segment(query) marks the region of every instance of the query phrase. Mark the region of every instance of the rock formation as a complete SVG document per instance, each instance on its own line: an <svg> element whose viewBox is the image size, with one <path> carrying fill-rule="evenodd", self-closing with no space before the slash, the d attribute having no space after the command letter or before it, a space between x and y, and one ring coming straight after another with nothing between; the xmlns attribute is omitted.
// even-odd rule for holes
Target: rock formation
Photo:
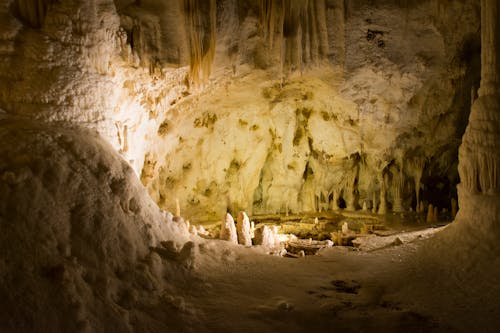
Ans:
<svg viewBox="0 0 500 333"><path fill-rule="evenodd" d="M234 220L230 213L226 213L222 221L220 231L220 239L228 241L235 244L238 244L238 239L237 232Z"/></svg>
<svg viewBox="0 0 500 333"><path fill-rule="evenodd" d="M498 19L500 12L500 4L493 0L481 0L481 21L482 25L481 34L482 47L481 58L481 83L477 98L472 106L468 125L462 140L459 152L459 169L461 181L458 192L460 208L456 220L471 220L479 224L483 223L489 227L482 227L497 229L492 226L500 221L500 209L497 203L500 202L500 180L499 176L500 154L498 147L500 140L500 25Z"/></svg>
<svg viewBox="0 0 500 333"><path fill-rule="evenodd" d="M238 212L237 225L238 243L247 246L251 246L252 244L251 233L251 227L249 219L246 213L242 211Z"/></svg>
<svg viewBox="0 0 500 333"><path fill-rule="evenodd" d="M141 177L152 197L165 209L173 211L176 197L193 217L216 220L227 206L236 211L246 208L249 213L293 213L341 208L360 209L363 201L380 202L381 212L426 200L427 192L417 190L431 173L457 183L456 162L456 149L466 123L471 88L478 86L479 28L478 2L474 0L459 1L445 9L438 0L399 3L376 0L369 7L362 1L238 1L153 1L98 0L70 2L18 0L1 4L0 68L0 107L10 114L20 114L42 120L73 122L96 129L110 141ZM393 180L392 170L401 169L400 160L428 160L415 174L407 164L401 176L405 185L414 180L415 186L396 190L396 182L381 183L380 174L385 173ZM467 169L475 170L477 162L491 169L489 154L481 153ZM485 96L491 94L492 84L483 83L480 104L491 104ZM481 187L494 187L495 179L480 178ZM484 63L493 63L494 57L485 55ZM252 150L245 148L251 141Z"/></svg>
<svg viewBox="0 0 500 333"><path fill-rule="evenodd" d="M261 245L267 247L273 248L279 245L278 232L278 231L276 226L270 227L266 225L261 226L263 227L257 228L256 227L255 234L255 245Z"/></svg>

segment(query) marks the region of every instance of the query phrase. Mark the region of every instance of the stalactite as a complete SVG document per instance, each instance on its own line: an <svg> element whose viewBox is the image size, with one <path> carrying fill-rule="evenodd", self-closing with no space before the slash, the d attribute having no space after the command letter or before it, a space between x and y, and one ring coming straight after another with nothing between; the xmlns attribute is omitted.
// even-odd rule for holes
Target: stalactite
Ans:
<svg viewBox="0 0 500 333"><path fill-rule="evenodd" d="M275 44L274 38L278 35L278 46L280 50L281 58L281 66L285 67L290 70L295 70L300 69L305 65L318 62L326 57L329 51L329 44L326 23L326 13L325 2L321 0L298 1L294 0L261 0L260 5L260 14L263 36L267 42L270 50L272 50Z"/></svg>
<svg viewBox="0 0 500 333"><path fill-rule="evenodd" d="M416 206L415 210L417 211L415 212L420 212L420 198L421 180L423 172L424 169L426 164L426 159L416 158L411 160L410 159L408 166L408 172L413 176L415 188Z"/></svg>
<svg viewBox="0 0 500 333"><path fill-rule="evenodd" d="M272 50L273 48L274 36L276 16L277 10L276 8L277 2L273 0L261 0L260 7L261 19L261 23L263 27L264 38L268 41L269 48Z"/></svg>
<svg viewBox="0 0 500 333"><path fill-rule="evenodd" d="M185 14L190 51L190 80L195 85L199 85L208 80L211 72L211 68L215 53L215 47L216 39L215 35L216 29L216 0L184 0Z"/></svg>
<svg viewBox="0 0 500 333"><path fill-rule="evenodd" d="M329 52L329 48L328 33L326 15L326 8L325 1L316 1L315 4L315 13L317 30L318 42L318 49L320 57L326 57Z"/></svg>
<svg viewBox="0 0 500 333"><path fill-rule="evenodd" d="M346 46L345 39L345 15L347 3L343 0L329 0L326 12L326 18L328 26L327 34L328 48L327 53L329 54L330 60L333 63L340 66L344 66L345 62Z"/></svg>
<svg viewBox="0 0 500 333"><path fill-rule="evenodd" d="M35 28L39 28L42 26L49 6L55 0L17 0L17 11L21 18Z"/></svg>

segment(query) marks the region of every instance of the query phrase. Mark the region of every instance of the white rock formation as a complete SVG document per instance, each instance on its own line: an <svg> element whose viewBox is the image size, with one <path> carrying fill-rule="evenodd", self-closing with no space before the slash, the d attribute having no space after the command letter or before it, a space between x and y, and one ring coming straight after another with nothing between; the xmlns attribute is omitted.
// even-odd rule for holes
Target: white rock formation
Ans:
<svg viewBox="0 0 500 333"><path fill-rule="evenodd" d="M220 239L228 241L235 244L238 244L238 239L237 232L234 220L230 213L226 213L222 221L220 231Z"/></svg>
<svg viewBox="0 0 500 333"><path fill-rule="evenodd" d="M244 211L240 211L238 214L237 223L237 227L238 243L247 246L251 246L252 244L251 233L251 228L249 219L247 215Z"/></svg>
<svg viewBox="0 0 500 333"><path fill-rule="evenodd" d="M342 225L342 232L343 234L347 234L349 233L349 229L347 221L346 223L345 221Z"/></svg>
<svg viewBox="0 0 500 333"><path fill-rule="evenodd" d="M254 239L255 245L261 245L265 247L268 247L273 248L278 247L280 242L278 234L278 231L276 226L269 227L266 225L264 225L259 228L256 228L255 233L255 237Z"/></svg>

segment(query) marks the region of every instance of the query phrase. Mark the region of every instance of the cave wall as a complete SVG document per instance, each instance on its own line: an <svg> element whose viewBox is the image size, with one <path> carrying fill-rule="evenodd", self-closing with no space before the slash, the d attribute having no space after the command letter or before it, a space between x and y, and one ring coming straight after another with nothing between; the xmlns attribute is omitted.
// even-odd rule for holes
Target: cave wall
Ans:
<svg viewBox="0 0 500 333"><path fill-rule="evenodd" d="M76 122L99 130L132 165L155 200L163 207L173 210L177 198L186 213L201 219L218 217L227 209L244 209L252 213L297 212L336 209L339 204L349 209L359 209L364 206L375 211L415 209L418 189L423 188L421 199L430 200L425 191L439 178L457 184L457 151L479 80L480 56L479 1L393 1L389 0L357 1L240 1L236 0L188 1L18 1L1 2L0 69L0 106L5 112L43 120Z"/></svg>

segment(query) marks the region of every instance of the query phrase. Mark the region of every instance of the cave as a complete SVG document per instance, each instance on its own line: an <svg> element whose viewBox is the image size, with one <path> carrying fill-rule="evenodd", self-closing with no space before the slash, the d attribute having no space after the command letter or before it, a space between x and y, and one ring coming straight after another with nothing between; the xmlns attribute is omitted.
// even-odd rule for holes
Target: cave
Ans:
<svg viewBox="0 0 500 333"><path fill-rule="evenodd" d="M500 149L500 4L493 0L0 0L0 332L309 332L313 330L351 332L496 332L500 324Z"/></svg>

